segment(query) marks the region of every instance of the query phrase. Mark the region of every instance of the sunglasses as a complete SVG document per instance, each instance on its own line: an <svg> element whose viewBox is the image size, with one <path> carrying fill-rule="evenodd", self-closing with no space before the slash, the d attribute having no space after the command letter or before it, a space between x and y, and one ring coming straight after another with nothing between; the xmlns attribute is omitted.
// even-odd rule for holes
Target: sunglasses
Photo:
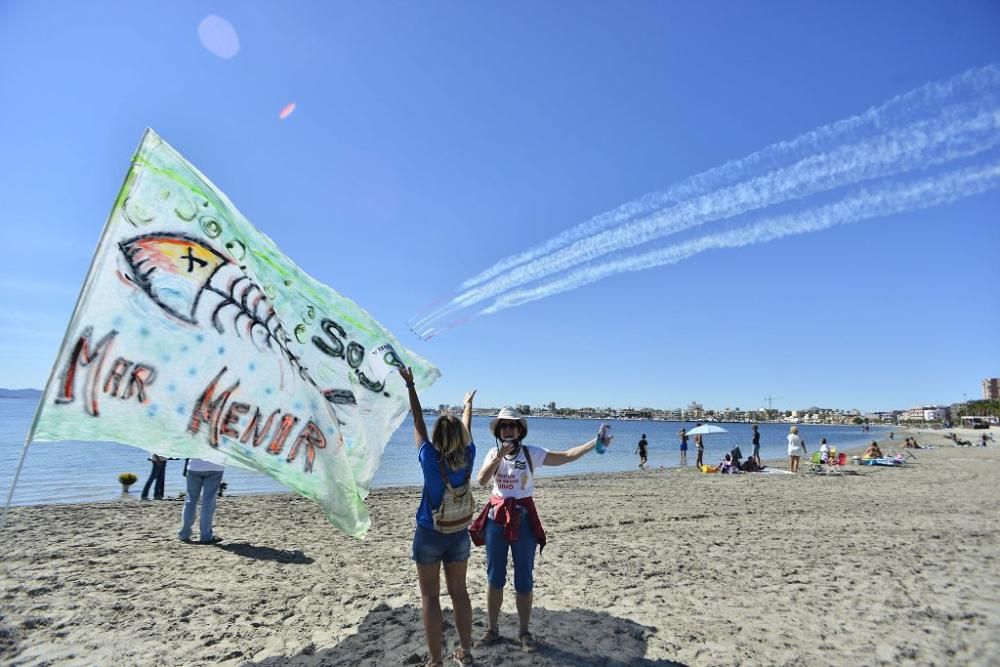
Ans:
<svg viewBox="0 0 1000 667"><path fill-rule="evenodd" d="M498 424L498 430L502 430L506 428L511 428L515 429L519 428L519 422L503 421Z"/></svg>

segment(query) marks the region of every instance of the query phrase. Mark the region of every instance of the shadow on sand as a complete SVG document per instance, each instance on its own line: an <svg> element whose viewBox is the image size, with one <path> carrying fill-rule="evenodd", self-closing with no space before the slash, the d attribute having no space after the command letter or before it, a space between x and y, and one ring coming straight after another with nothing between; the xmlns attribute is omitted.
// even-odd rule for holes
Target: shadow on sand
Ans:
<svg viewBox="0 0 1000 667"><path fill-rule="evenodd" d="M490 647L474 647L475 665L529 665L533 666L598 665L624 665L684 667L680 662L645 659L647 639L658 631L654 628L643 626L633 621L587 610L555 611L537 608L532 611L532 630L538 641L537 652L529 654L521 651L516 636L517 620L515 614L503 614L500 621L502 641ZM423 665L427 657L420 608L409 605L393 608L383 604L371 610L359 626L356 633L330 648L308 646L297 655L271 657L259 662L244 663L244 667L279 667L303 665L330 667L364 665ZM445 664L455 664L447 659L458 642L449 610L445 609ZM483 634L484 610L474 609L473 638Z"/></svg>
<svg viewBox="0 0 1000 667"><path fill-rule="evenodd" d="M307 557L301 550L288 551L265 546L257 546L246 543L225 543L218 545L218 548L246 558L257 560L268 560L290 564L310 564L314 562L313 558Z"/></svg>

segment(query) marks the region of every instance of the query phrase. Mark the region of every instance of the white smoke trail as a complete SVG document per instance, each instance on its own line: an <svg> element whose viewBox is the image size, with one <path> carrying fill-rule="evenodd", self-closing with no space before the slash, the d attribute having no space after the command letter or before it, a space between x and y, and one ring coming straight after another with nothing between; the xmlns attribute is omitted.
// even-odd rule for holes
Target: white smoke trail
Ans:
<svg viewBox="0 0 1000 667"><path fill-rule="evenodd" d="M709 250L724 248L735 248L772 241L787 236L818 231L832 227L940 205L978 194L1000 186L1000 161L985 165L970 167L900 185L886 185L876 189L864 188L838 202L805 211L768 218L741 228L704 236L657 250L576 270L562 277L531 289L519 290L504 295L477 314L486 315L573 289L619 273L637 271L675 263Z"/></svg>
<svg viewBox="0 0 1000 667"><path fill-rule="evenodd" d="M907 127L805 158L797 163L691 199L651 215L593 235L540 258L532 264L523 264L480 286L466 291L414 324L415 331L445 316L532 281L538 280L609 253L623 250L709 222L730 218L756 210L864 181L924 168L971 156L1000 145L1000 106L983 109L980 104L954 105L941 110L936 118L915 123Z"/></svg>
<svg viewBox="0 0 1000 667"><path fill-rule="evenodd" d="M653 193L564 232L542 246L503 261L464 284L476 285L412 322L411 328L424 338L441 330L436 322L510 290L591 261L609 253L625 250L705 223L733 218L747 213L854 184L929 167L972 156L1000 145L1000 66L992 65L960 75L944 82L930 83L857 116L819 129L788 142L778 144L685 181L661 193ZM875 131L874 136L855 136Z"/></svg>
<svg viewBox="0 0 1000 667"><path fill-rule="evenodd" d="M859 115L818 128L789 141L779 142L743 158L735 160L688 178L663 191L650 193L566 230L543 244L498 262L488 269L461 284L461 289L469 289L500 275L514 267L529 262L594 233L663 207L672 202L679 202L737 182L760 169L795 162L810 154L827 150L861 133L881 130L885 127L910 122L929 110L934 111L950 101L966 96L980 99L995 94L1000 75L1000 67L992 64L985 67L971 70L943 82L932 82L896 97Z"/></svg>

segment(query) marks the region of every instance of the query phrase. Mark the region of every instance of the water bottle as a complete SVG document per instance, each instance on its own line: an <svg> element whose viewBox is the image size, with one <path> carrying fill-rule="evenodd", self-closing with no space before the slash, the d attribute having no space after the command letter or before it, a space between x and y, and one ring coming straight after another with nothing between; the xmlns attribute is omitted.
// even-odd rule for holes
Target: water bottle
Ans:
<svg viewBox="0 0 1000 667"><path fill-rule="evenodd" d="M596 441L596 450L598 454L604 454L606 450L606 446L610 443L610 424L603 424L599 430Z"/></svg>

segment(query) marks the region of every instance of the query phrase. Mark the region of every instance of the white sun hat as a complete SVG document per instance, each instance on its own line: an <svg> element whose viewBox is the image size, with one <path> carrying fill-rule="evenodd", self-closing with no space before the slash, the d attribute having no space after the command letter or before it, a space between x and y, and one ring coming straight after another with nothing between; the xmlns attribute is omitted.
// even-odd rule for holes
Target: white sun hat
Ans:
<svg viewBox="0 0 1000 667"><path fill-rule="evenodd" d="M497 426L501 420L509 420L519 422L521 427L522 432L521 437L526 437L528 430L527 421L517 410L511 407L503 407L494 419L490 423L490 430L495 437L499 437L497 430Z"/></svg>

